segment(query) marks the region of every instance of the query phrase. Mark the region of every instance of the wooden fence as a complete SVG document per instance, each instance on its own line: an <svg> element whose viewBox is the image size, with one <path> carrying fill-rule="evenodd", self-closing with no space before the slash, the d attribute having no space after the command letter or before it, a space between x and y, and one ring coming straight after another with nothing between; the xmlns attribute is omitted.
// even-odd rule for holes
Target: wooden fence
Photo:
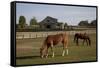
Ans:
<svg viewBox="0 0 100 68"><path fill-rule="evenodd" d="M65 31L50 31L48 32L16 32L16 39L21 39L30 38L34 38L47 37L49 35L53 35L65 32ZM82 31L66 31L69 35L74 35L76 33L85 33L86 31L87 34L96 33L96 30L86 30Z"/></svg>

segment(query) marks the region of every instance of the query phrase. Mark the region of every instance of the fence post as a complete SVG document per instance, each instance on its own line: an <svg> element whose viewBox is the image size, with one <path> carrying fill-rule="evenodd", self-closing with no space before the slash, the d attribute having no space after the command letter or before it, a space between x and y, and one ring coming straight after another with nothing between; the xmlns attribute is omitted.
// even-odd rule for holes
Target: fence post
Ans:
<svg viewBox="0 0 100 68"><path fill-rule="evenodd" d="M37 39L37 35L36 33L36 37Z"/></svg>
<svg viewBox="0 0 100 68"><path fill-rule="evenodd" d="M24 39L24 33L22 36L22 39Z"/></svg>
<svg viewBox="0 0 100 68"><path fill-rule="evenodd" d="M48 35L48 33L46 33L46 38Z"/></svg>
<svg viewBox="0 0 100 68"><path fill-rule="evenodd" d="M29 38L31 38L31 33L29 33Z"/></svg>
<svg viewBox="0 0 100 68"><path fill-rule="evenodd" d="M42 37L44 37L44 34L42 34Z"/></svg>

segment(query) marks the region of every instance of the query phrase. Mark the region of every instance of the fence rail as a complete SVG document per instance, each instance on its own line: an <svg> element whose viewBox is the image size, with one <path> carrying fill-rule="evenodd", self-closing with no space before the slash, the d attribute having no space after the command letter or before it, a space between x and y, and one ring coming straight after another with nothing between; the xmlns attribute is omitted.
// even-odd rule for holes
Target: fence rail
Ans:
<svg viewBox="0 0 100 68"><path fill-rule="evenodd" d="M46 31L48 32L16 32L16 39L21 39L30 38L34 38L47 37L49 35L53 35L65 32L65 31L48 31L50 32ZM85 31L88 35L89 34L93 33L91 34L96 33L96 30L85 30L83 31L66 31L69 35L74 35L76 33L85 33Z"/></svg>

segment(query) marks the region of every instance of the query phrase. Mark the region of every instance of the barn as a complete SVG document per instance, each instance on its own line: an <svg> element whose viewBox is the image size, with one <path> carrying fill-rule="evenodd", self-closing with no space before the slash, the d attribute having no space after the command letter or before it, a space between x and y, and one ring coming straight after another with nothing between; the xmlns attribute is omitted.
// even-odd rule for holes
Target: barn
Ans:
<svg viewBox="0 0 100 68"><path fill-rule="evenodd" d="M58 20L55 18L48 16L39 23L41 28L44 29L57 29L58 27Z"/></svg>

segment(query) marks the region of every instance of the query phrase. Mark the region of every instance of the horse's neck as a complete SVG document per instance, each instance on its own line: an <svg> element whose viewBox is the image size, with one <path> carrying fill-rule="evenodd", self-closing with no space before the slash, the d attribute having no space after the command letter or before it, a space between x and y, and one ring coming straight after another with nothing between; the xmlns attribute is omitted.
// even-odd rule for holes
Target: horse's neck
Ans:
<svg viewBox="0 0 100 68"><path fill-rule="evenodd" d="M42 49L47 48L46 42L44 40L44 43L42 45Z"/></svg>

